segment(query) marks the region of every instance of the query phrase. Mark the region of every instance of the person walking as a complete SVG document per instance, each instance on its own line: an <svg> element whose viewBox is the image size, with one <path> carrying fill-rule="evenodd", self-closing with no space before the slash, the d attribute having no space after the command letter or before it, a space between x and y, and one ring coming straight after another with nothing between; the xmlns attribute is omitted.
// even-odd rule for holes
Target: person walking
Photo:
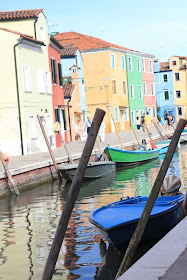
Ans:
<svg viewBox="0 0 187 280"><path fill-rule="evenodd" d="M152 134L151 131L151 126L152 120L150 114L149 116L149 112L148 111L145 117L145 122L150 133L151 134Z"/></svg>
<svg viewBox="0 0 187 280"><path fill-rule="evenodd" d="M98 137L100 141L100 142L104 142L105 138L105 134L106 126L104 121L103 120L100 126L99 132L98 133Z"/></svg>
<svg viewBox="0 0 187 280"><path fill-rule="evenodd" d="M87 135L88 135L91 125L92 122L90 116L87 116L87 119L85 123L85 126L84 131L87 127Z"/></svg>
<svg viewBox="0 0 187 280"><path fill-rule="evenodd" d="M142 129L145 133L145 113L143 113L141 117L141 124L140 124L142 128Z"/></svg>
<svg viewBox="0 0 187 280"><path fill-rule="evenodd" d="M140 131L140 123L141 123L138 115L137 118L136 122L137 126L137 130Z"/></svg>
<svg viewBox="0 0 187 280"><path fill-rule="evenodd" d="M167 112L165 112L164 117L164 121L168 131L169 131L170 121L169 117Z"/></svg>

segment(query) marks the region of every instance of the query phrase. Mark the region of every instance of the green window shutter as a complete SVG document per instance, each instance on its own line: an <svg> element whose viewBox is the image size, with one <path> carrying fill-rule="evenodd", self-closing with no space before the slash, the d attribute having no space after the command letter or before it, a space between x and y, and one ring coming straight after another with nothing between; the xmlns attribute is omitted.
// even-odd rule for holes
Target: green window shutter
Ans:
<svg viewBox="0 0 187 280"><path fill-rule="evenodd" d="M58 109L55 109L56 122L60 122L59 113L58 114Z"/></svg>
<svg viewBox="0 0 187 280"><path fill-rule="evenodd" d="M66 119L65 110L62 110L63 117L64 123L64 130L67 130L67 124Z"/></svg>
<svg viewBox="0 0 187 280"><path fill-rule="evenodd" d="M60 86L63 86L62 71L61 64L59 63L58 63L59 77Z"/></svg>
<svg viewBox="0 0 187 280"><path fill-rule="evenodd" d="M167 91L163 92L165 93L165 100L169 100L169 92Z"/></svg>
<svg viewBox="0 0 187 280"><path fill-rule="evenodd" d="M55 61L52 57L51 59L51 64L52 72L53 84L57 84L57 76L56 63L56 59Z"/></svg>

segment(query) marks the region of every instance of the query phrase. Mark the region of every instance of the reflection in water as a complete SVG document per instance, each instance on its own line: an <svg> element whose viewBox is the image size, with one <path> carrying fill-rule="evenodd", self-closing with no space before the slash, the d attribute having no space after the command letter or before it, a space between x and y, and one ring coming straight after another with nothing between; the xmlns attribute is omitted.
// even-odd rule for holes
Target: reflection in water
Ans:
<svg viewBox="0 0 187 280"><path fill-rule="evenodd" d="M53 280L62 280L83 278L88 280L93 279L113 279L117 271L122 255L106 241L96 227L89 223L88 219L91 212L101 206L116 201L125 196L145 195L149 194L162 162L164 158L161 157L149 163L133 168L126 170L117 170L116 174L110 174L109 176L93 181L84 181L72 213L68 227L55 269ZM56 230L63 207L69 190L70 184L58 183L57 181L52 184L47 184L21 193L18 198L10 197L6 199L2 199L0 205L0 271L1 279L5 280L20 279L18 280L33 279L41 279L42 274ZM176 152L167 174L173 173L181 178L183 191L187 183L187 174L186 170L187 154L187 146L182 145L178 155ZM139 255L143 253L144 248L140 248Z"/></svg>

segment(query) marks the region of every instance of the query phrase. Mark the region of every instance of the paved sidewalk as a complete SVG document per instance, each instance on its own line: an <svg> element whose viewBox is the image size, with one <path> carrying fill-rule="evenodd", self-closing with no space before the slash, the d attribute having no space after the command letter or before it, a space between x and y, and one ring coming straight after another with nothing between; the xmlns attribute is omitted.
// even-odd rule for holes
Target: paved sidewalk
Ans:
<svg viewBox="0 0 187 280"><path fill-rule="evenodd" d="M19 169L23 167L23 166L27 166L35 165L41 163L41 164L45 162L51 162L51 158L46 145L46 152L39 152L22 156L10 156L9 167L10 170L15 169ZM86 140L82 141L78 140L80 141L69 142L67 145L71 155L72 155L73 159L79 158L82 153L85 143ZM107 133L105 136L105 141L103 142L99 142L100 145L102 150L108 145L112 146L116 146L120 147L120 142L116 133ZM121 138L123 143L124 143L124 146L129 146L137 143L133 134L131 131L125 131L120 133ZM67 156L64 148L63 146L61 147L53 150L54 155L57 162L62 162L67 160ZM141 139L145 138L149 138L147 132L143 132L142 130L139 132L137 132L137 136L141 143ZM152 138L154 139L159 138L157 131L153 128L152 131ZM93 153L95 153L95 150L99 150L96 143L93 150ZM0 173L3 172L4 174L4 171L1 163L0 166Z"/></svg>

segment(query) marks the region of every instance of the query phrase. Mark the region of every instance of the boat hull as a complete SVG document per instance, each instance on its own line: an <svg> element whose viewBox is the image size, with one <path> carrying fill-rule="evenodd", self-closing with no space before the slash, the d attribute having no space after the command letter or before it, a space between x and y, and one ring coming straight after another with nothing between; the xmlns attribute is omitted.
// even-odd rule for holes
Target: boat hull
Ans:
<svg viewBox="0 0 187 280"><path fill-rule="evenodd" d="M181 205L176 202L173 206L169 207L162 212L154 214L151 214L141 240L141 244L142 243L148 242L154 239L160 239L176 225L180 220L182 209ZM91 222L98 227L104 237L115 247L120 251L124 251L127 247L134 232L138 223L140 217L132 221L125 222L123 223L107 229L101 224L97 223L91 215L90 218L90 222ZM183 198L179 199L180 202L183 201L184 195ZM110 212L110 205L107 205L108 208ZM127 216L131 215L130 211ZM124 213L120 211L122 216ZM144 206L142 210L143 213ZM115 204L110 204L113 205ZM111 206L114 207L116 206Z"/></svg>
<svg viewBox="0 0 187 280"><path fill-rule="evenodd" d="M130 151L118 149L110 148L111 147L106 147L104 151L110 161L116 162L117 166L123 165L126 166L134 166L142 164L152 160L158 157L159 155L160 149L158 148L153 150L145 151L143 149L134 151Z"/></svg>
<svg viewBox="0 0 187 280"><path fill-rule="evenodd" d="M116 171L116 166L115 162L105 161L101 161L99 162L92 162L88 163L84 177L84 179L96 179L110 174ZM71 181L72 181L76 171L78 164L70 164L66 165L59 165L58 170L59 168L59 171L66 180Z"/></svg>

